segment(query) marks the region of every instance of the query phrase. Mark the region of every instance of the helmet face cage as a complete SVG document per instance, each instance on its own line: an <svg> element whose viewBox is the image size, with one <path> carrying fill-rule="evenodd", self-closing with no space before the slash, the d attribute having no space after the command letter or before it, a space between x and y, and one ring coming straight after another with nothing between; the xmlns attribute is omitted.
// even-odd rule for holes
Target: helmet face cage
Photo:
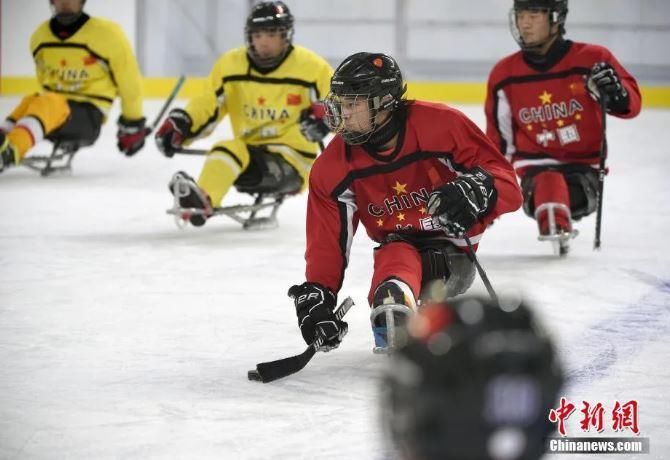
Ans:
<svg viewBox="0 0 670 460"><path fill-rule="evenodd" d="M245 30L245 39L248 50L248 55L256 65L262 68L269 68L278 65L283 59L288 51L289 47L292 42L294 33L294 18L287 6L282 1L269 1L257 4L252 10L246 21ZM269 57L261 57L257 52L253 44L252 34L259 32L280 32L285 42L284 50L277 55Z"/></svg>
<svg viewBox="0 0 670 460"><path fill-rule="evenodd" d="M325 99L326 112L325 121L331 130L342 137L347 144L356 145L366 143L378 129L391 119L391 114L398 106L405 91L402 75L394 59L386 54L361 52L348 57L338 66L331 80L331 91ZM380 117L383 112L387 112L388 116Z"/></svg>
<svg viewBox="0 0 670 460"><path fill-rule="evenodd" d="M325 99L326 112L325 121L328 126L335 134L339 134L349 145L357 145L365 143L379 127L378 114L384 111L391 111L396 105L396 100L390 93L383 96L375 96L367 94L338 94L331 91ZM364 111L368 115L361 115Z"/></svg>
<svg viewBox="0 0 670 460"><path fill-rule="evenodd" d="M567 16L567 0L548 0L529 0L523 2L515 0L513 8L509 12L509 29L514 39L523 50L532 50L542 46L545 43L526 43L523 39L517 23L517 14L521 11L539 12L548 14L550 27L556 24L559 26L558 34L563 35L565 32L565 23ZM555 35L550 34L550 39Z"/></svg>

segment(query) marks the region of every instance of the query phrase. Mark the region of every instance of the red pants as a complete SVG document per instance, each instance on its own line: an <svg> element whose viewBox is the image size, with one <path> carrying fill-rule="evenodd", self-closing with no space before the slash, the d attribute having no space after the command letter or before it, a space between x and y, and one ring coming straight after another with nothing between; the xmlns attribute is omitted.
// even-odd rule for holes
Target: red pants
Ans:
<svg viewBox="0 0 670 460"><path fill-rule="evenodd" d="M377 288L381 283L390 278L396 278L401 280L407 284L412 289L415 300L419 297L421 289L422 273L421 257L415 247L405 242L395 242L384 245L374 251L374 272L368 298L369 305L372 305L373 296Z"/></svg>
<svg viewBox="0 0 670 460"><path fill-rule="evenodd" d="M544 171L536 175L534 179L534 205L536 210L541 205L547 202L564 204L569 210L571 204L567 184L563 174L557 171ZM568 216L562 210L555 210L555 219L558 228L565 230L571 230ZM540 233L547 234L549 225L547 212L542 212L537 217Z"/></svg>

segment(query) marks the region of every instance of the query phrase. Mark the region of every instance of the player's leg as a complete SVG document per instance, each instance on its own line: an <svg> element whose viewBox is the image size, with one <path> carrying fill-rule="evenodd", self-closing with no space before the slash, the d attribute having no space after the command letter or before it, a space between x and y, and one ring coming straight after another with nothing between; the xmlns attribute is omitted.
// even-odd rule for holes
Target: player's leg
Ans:
<svg viewBox="0 0 670 460"><path fill-rule="evenodd" d="M8 166L19 163L33 146L64 124L70 116L70 108L66 99L60 94L45 92L26 96L3 123L3 132L0 136L0 170Z"/></svg>
<svg viewBox="0 0 670 460"><path fill-rule="evenodd" d="M570 206L572 217L575 221L594 212L597 208L598 182L598 171L588 166L576 165L564 171L564 173L568 188L570 199Z"/></svg>
<svg viewBox="0 0 670 460"><path fill-rule="evenodd" d="M95 105L86 102L68 101L70 109L70 116L63 125L48 135L47 137L54 142L67 142L74 143L79 147L83 147L91 145L98 139L104 119L104 115Z"/></svg>
<svg viewBox="0 0 670 460"><path fill-rule="evenodd" d="M240 140L235 139L220 142L214 145L207 154L204 166L197 182L187 173L180 171L174 174L169 184L170 190L177 199L182 209L202 210L198 213L188 212L183 213L184 220L187 216L193 226L202 226L213 211L213 207L218 207L230 187L249 164L249 154L247 146Z"/></svg>
<svg viewBox="0 0 670 460"><path fill-rule="evenodd" d="M234 139L220 142L214 145L207 154L205 163L198 180L198 185L209 195L212 205L216 207L220 206L222 199L235 181L249 165L250 159L249 151L247 145L242 141L238 139Z"/></svg>
<svg viewBox="0 0 670 460"><path fill-rule="evenodd" d="M25 96L9 115L4 120L0 121L0 132L6 134L13 129L16 125L17 120L21 118L24 113L25 115L26 110L30 103L39 93L36 93L28 96Z"/></svg>
<svg viewBox="0 0 670 460"><path fill-rule="evenodd" d="M247 193L294 193L299 192L302 187L304 182L303 178L297 170L280 154L270 150L265 146L248 146L250 157L250 163L243 173L239 176L235 182L235 186L239 191Z"/></svg>
<svg viewBox="0 0 670 460"><path fill-rule="evenodd" d="M541 237L546 236L557 236L565 233L570 234L572 230L570 210L570 196L567 183L564 176L560 171L552 170L531 171L523 178L521 183L524 202L524 210L526 214L536 219Z"/></svg>
<svg viewBox="0 0 670 460"><path fill-rule="evenodd" d="M309 172L313 163L316 158L316 153L304 152L296 150L286 145L281 145L274 144L265 146L268 152L279 155L285 162L292 167L291 174L297 173L301 181L301 188L306 187ZM292 184L296 182L294 179L291 179Z"/></svg>
<svg viewBox="0 0 670 460"><path fill-rule="evenodd" d="M416 299L421 287L422 267L421 258L416 248L409 243L401 242L394 242L383 245L375 250L374 257L374 272L368 300L372 308L371 315L371 320L375 343L375 352L380 353L390 352L404 342L405 327L408 317L416 311L417 304Z"/></svg>
<svg viewBox="0 0 670 460"><path fill-rule="evenodd" d="M420 250L423 271L421 297L422 302L427 303L435 302L440 303L463 293L469 289L475 278L476 269L473 263L466 254L447 241L435 240L427 243Z"/></svg>

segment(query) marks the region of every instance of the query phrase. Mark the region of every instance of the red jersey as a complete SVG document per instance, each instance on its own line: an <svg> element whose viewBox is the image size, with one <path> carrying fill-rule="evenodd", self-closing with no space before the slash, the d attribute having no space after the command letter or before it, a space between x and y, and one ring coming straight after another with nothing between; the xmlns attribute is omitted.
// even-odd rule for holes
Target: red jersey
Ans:
<svg viewBox="0 0 670 460"><path fill-rule="evenodd" d="M542 71L532 67L526 62L521 51L506 57L496 64L489 77L486 102L487 134L511 162L518 174L522 177L527 167L573 163L582 163L598 166L602 132L599 103L590 96L585 87L585 81L593 65L599 62L607 62L615 69L629 95L629 109L627 113L614 115L623 118L630 118L637 115L641 108L641 98L638 86L635 80L606 48L594 45L565 41L556 63Z"/></svg>
<svg viewBox="0 0 670 460"><path fill-rule="evenodd" d="M443 235L426 212L426 204L433 189L454 179L467 170L479 166L493 176L497 199L492 210L467 233L473 244L477 243L488 224L499 215L520 208L522 199L513 170L503 156L479 128L462 113L444 105L417 101L408 106L407 119L399 134L397 145L393 151L384 155L369 153L360 146L349 146L337 135L315 162L310 173L307 218L306 280L324 285L337 292L341 286L353 236L360 221L373 241L382 242L390 232L428 232ZM460 247L466 247L465 241L453 238L451 242Z"/></svg>

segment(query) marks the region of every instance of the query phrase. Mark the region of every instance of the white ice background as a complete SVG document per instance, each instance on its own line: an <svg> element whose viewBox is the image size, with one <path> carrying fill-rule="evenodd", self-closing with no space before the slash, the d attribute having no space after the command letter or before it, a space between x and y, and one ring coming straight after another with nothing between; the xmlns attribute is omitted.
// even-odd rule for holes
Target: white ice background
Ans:
<svg viewBox="0 0 670 460"><path fill-rule="evenodd" d="M291 301L285 296L288 287L303 280L305 194L288 200L279 212L280 228L267 231L244 231L239 224L220 216L200 228L177 229L165 211L172 202L166 185L172 173L182 169L197 177L202 158L163 158L151 140L137 156L125 159L115 148L115 110L96 145L76 154L72 174L43 178L27 168L14 168L0 173L0 459L105 459L206 458L229 459L381 459L390 456L378 422L377 377L388 360L373 354L366 299L371 275L373 244L361 229L355 238L342 295L351 295L357 304L348 315L350 331L339 350L317 356L301 373L271 384L249 382L246 373L258 362L297 354L304 349ZM536 242L536 224L521 211L503 217L486 233L478 254L497 290L519 290L530 301L556 340L571 381L562 393L579 408L569 420L568 433L578 437L581 401L602 402L609 411L616 401L638 400L641 435L651 439L651 454L628 458L659 459L670 457L670 367L670 277L668 233L670 226L670 159L666 140L670 123L669 111L646 110L634 120L608 119L611 174L606 178L602 252L592 251L594 218L586 218L577 225L581 233L566 259L553 257L548 243ZM484 118L479 105L461 108L483 128ZM7 114L19 99L2 98L0 114ZM161 101L145 102L148 119L157 114ZM225 204L249 201L248 197L231 192ZM608 417L603 436L615 436ZM227 136L230 130L224 125L213 138ZM51 146L43 142L36 151L45 154ZM479 280L472 289L485 293Z"/></svg>

